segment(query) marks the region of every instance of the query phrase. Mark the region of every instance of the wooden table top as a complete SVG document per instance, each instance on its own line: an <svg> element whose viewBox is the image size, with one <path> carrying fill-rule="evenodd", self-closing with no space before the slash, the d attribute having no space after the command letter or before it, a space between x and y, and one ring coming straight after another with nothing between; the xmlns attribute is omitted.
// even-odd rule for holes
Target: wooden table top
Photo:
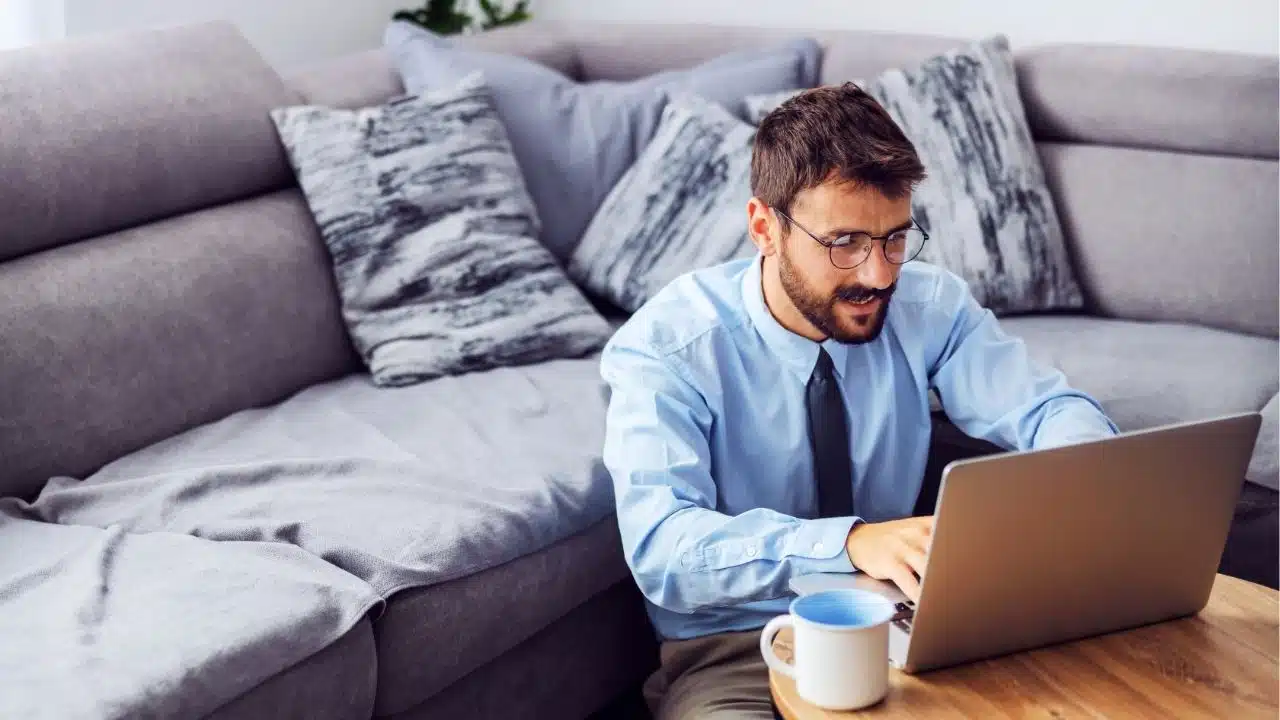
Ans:
<svg viewBox="0 0 1280 720"><path fill-rule="evenodd" d="M889 691L883 703L855 712L824 711L799 699L793 680L774 672L769 673L774 700L785 720L815 720L862 717L913 718L1112 717L1225 718L1278 717L1278 610L1277 591L1223 575L1217 576L1207 608L1195 616L915 675L890 669ZM783 660L791 660L791 635L788 627L775 639L775 649Z"/></svg>

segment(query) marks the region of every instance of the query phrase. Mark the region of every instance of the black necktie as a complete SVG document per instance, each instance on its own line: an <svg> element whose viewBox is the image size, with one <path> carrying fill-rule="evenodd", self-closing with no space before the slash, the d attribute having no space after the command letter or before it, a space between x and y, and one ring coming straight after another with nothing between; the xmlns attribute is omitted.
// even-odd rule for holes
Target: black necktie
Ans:
<svg viewBox="0 0 1280 720"><path fill-rule="evenodd" d="M850 455L850 440L844 402L834 371L833 361L825 349L819 348L819 357L806 387L806 401L809 423L809 432L819 504L819 517L853 516L852 495L852 465Z"/></svg>

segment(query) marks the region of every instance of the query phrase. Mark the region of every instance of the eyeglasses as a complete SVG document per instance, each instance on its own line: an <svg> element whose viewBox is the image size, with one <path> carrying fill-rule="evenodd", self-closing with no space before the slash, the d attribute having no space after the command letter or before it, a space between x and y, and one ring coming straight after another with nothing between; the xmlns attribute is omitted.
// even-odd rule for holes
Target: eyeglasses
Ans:
<svg viewBox="0 0 1280 720"><path fill-rule="evenodd" d="M836 267L842 269L851 269L866 261L876 240L883 240L883 251L885 259L892 264L903 264L915 258L920 252L930 236L913 223L911 227L895 231L886 236L874 236L864 232L857 232L840 236L832 240L824 240L816 236L780 210L774 208L775 212L794 224L807 234L815 241L828 249L830 261Z"/></svg>

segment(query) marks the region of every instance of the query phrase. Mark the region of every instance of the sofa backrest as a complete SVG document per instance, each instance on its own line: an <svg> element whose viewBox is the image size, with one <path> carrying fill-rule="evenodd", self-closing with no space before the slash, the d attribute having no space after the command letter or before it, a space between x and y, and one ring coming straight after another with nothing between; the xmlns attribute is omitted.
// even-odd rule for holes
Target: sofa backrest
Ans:
<svg viewBox="0 0 1280 720"><path fill-rule="evenodd" d="M1073 44L1014 48L1022 96L1090 313L1117 318L1194 323L1271 337L1280 335L1280 294L1275 273L1280 257L1277 193L1280 189L1277 130L1279 94L1276 58L1172 49ZM846 31L694 25L587 25L530 23L460 40L487 49L532 57L577 79L624 81L666 69L691 65L729 51L780 41L803 32L824 45L823 83L870 77L888 68L912 64L966 42L961 38ZM315 103L377 102L401 90L383 53L375 51L310 69L288 79L291 85ZM356 88L375 88L379 92L361 94Z"/></svg>
<svg viewBox="0 0 1280 720"><path fill-rule="evenodd" d="M32 496L51 475L83 476L120 455L242 408L265 404L356 367L339 313L326 255L266 112L299 99L230 25L212 25L130 33L0 53L0 459L0 495Z"/></svg>
<svg viewBox="0 0 1280 720"><path fill-rule="evenodd" d="M307 102L352 108L381 102L404 91L382 51L355 54L278 76L230 25L215 24L129 33L0 53L0 491L0 495L31 496L53 475L83 476L122 454L241 409L274 403L303 388L360 368L341 318L328 256L266 114L272 107ZM1196 322L1275 337L1277 333L1277 226L1276 67L1273 59L1178 51L1061 46L1015 50L1028 113L1093 311L1111 316ZM805 31L710 27L554 26L534 23L461 39L474 47L525 55L580 80L623 80ZM956 39L821 30L813 33L826 47L822 82L857 78L926 58L963 42Z"/></svg>

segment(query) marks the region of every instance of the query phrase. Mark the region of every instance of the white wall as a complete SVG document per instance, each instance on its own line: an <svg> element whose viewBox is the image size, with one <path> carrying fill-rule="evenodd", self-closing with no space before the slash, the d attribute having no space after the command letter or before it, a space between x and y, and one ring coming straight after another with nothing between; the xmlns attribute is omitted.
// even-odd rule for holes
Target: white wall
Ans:
<svg viewBox="0 0 1280 720"><path fill-rule="evenodd" d="M1280 4L1275 0L1087 0L1048 2L1037 0L668 0L531 0L534 16L552 20L620 22L693 22L801 28L824 27L913 32L968 37L1000 32L1008 34L1015 46L1052 41L1113 42L1280 54ZM0 48L88 33L216 19L230 20L278 69L379 45L383 28L395 10L421 5L422 0L0 0Z"/></svg>
<svg viewBox="0 0 1280 720"><path fill-rule="evenodd" d="M972 38L996 32L1005 33L1016 46L1058 41L1079 41L1183 47L1274 54L1280 53L1280 3L1274 0L979 0L677 0L533 0L534 14L542 18L568 21L708 23L755 26L858 29L923 33Z"/></svg>
<svg viewBox="0 0 1280 720"><path fill-rule="evenodd" d="M62 37L64 27L61 0L0 0L0 50L15 48L56 39Z"/></svg>
<svg viewBox="0 0 1280 720"><path fill-rule="evenodd" d="M379 45L385 27L396 10L421 6L421 0L61 0L65 5L66 36L136 28L162 26L217 19L231 21L272 65L282 69Z"/></svg>

